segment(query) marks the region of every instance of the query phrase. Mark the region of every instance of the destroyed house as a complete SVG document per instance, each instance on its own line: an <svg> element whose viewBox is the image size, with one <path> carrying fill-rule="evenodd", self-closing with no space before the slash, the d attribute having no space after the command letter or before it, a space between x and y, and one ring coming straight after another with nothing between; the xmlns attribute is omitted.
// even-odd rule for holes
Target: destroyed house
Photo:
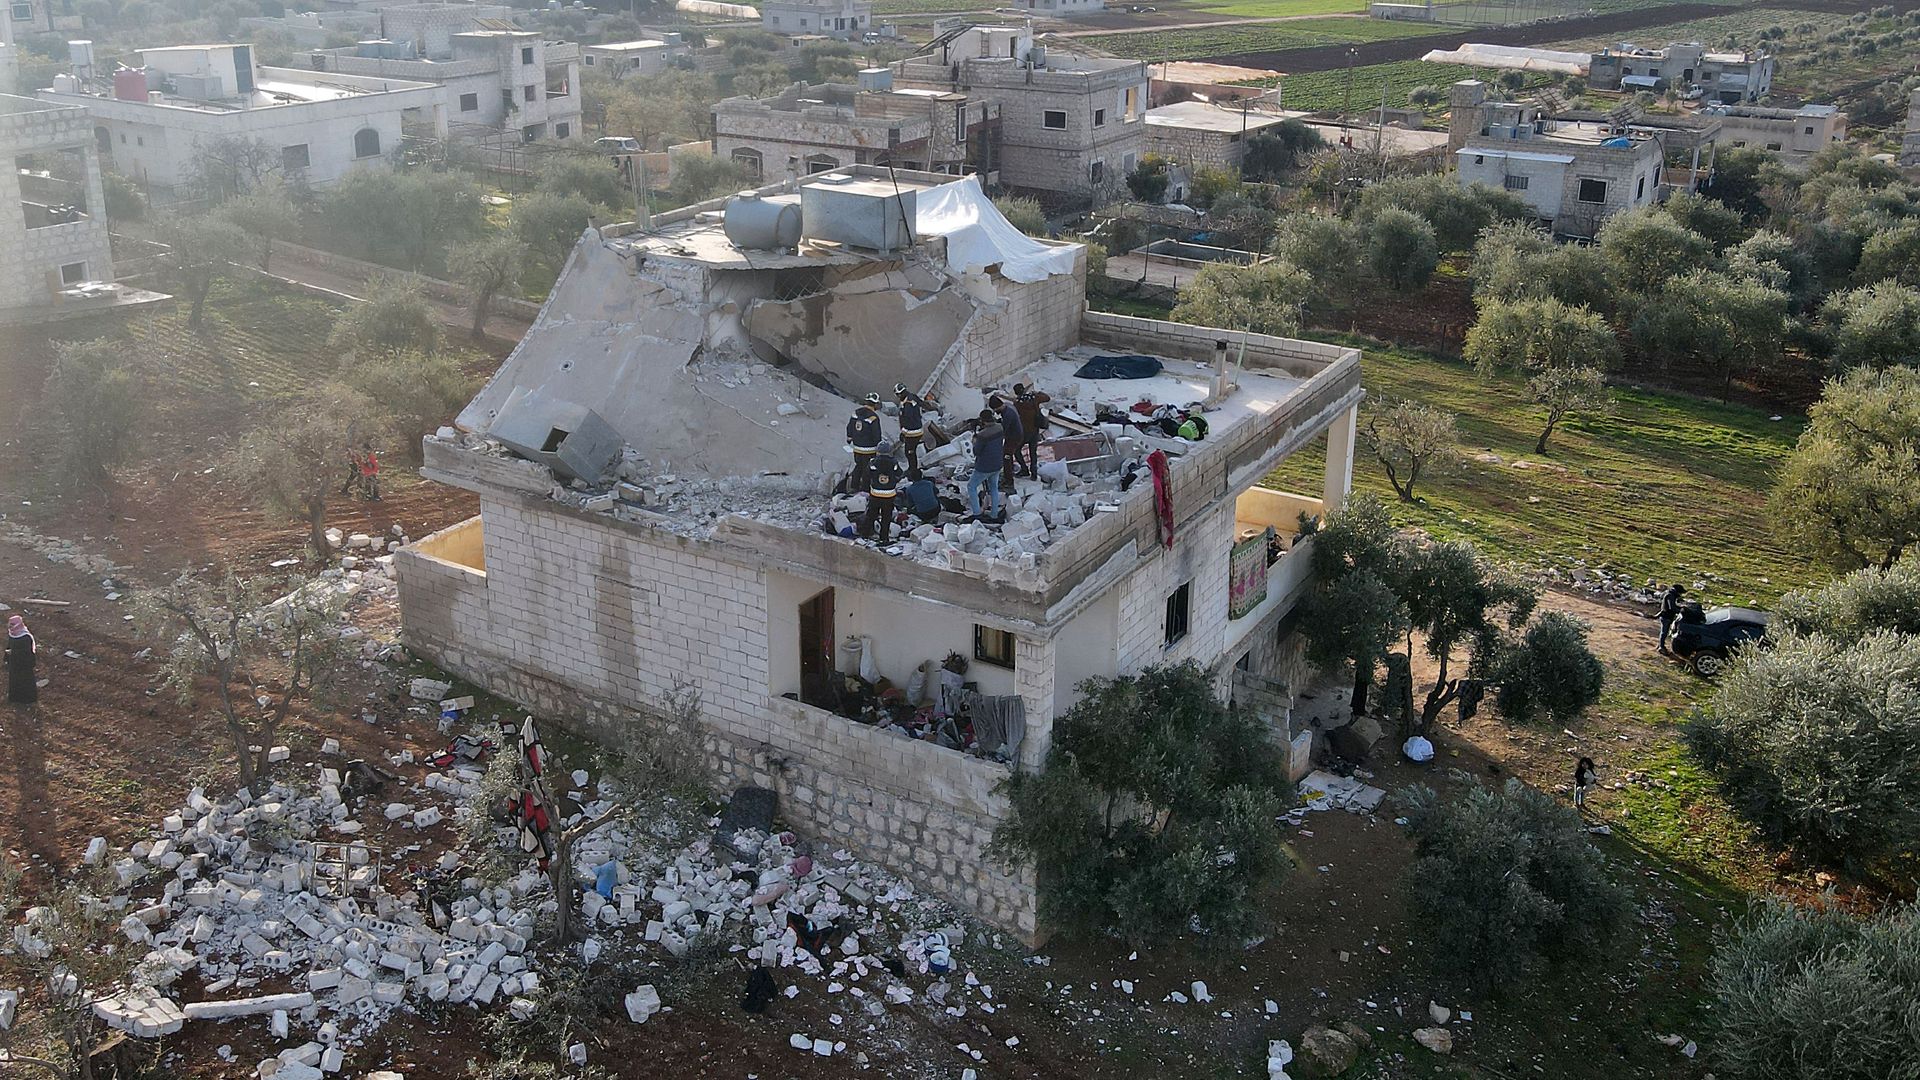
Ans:
<svg viewBox="0 0 1920 1080"><path fill-rule="evenodd" d="M784 817L827 843L855 850L1031 941L1037 936L1033 875L989 860L984 847L1007 806L999 783L1045 759L1054 718L1074 703L1082 680L1192 660L1212 672L1220 693L1270 701L1288 615L1307 573L1313 519L1338 506L1349 490L1360 355L1353 349L1087 311L1082 246L1027 239L998 214L973 178L853 167L659 216L650 227L612 226L583 236L528 335L456 422L424 442L424 475L477 493L481 514L401 550L395 561L406 644L453 672L616 745L638 724L664 730L717 785L774 788ZM927 399L927 442L918 460L943 502L932 521L910 516L886 544L852 535L864 494L833 492L850 461L847 421L863 395L881 394L886 439L898 444L897 383ZM1001 525L952 512L973 468L971 433L986 393L1021 382L1049 395L1037 479L1019 479ZM1290 454L1322 444L1327 456L1320 491L1291 495L1254 486ZM672 692L698 689L698 717L660 708Z"/></svg>

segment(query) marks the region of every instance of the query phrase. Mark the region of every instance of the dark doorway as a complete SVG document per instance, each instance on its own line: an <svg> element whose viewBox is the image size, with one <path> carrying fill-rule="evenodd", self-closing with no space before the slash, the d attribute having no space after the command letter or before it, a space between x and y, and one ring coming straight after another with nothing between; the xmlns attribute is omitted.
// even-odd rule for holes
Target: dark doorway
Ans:
<svg viewBox="0 0 1920 1080"><path fill-rule="evenodd" d="M824 708L832 708L837 697L833 680L835 669L835 626L834 589L827 588L800 604L798 617L801 685L801 699L804 703Z"/></svg>

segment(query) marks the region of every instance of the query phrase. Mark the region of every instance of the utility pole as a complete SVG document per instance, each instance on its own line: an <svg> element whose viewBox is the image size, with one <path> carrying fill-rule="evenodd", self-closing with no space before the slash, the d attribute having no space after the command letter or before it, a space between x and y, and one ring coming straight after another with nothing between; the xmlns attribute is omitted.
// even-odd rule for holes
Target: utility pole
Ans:
<svg viewBox="0 0 1920 1080"><path fill-rule="evenodd" d="M1343 122L1351 113L1351 104L1353 88L1353 69L1357 56L1357 47L1349 46L1347 53L1345 88L1341 118Z"/></svg>

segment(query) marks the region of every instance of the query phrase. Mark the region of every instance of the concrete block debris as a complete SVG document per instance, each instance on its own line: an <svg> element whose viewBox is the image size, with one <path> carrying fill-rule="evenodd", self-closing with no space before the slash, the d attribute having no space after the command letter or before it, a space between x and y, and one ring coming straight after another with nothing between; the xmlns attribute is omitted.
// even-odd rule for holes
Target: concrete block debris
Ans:
<svg viewBox="0 0 1920 1080"><path fill-rule="evenodd" d="M446 698L452 686L451 682L441 681L423 677L418 677L411 680L409 694L414 699L438 702Z"/></svg>
<svg viewBox="0 0 1920 1080"><path fill-rule="evenodd" d="M1314 770L1299 783L1299 795L1307 809L1315 811L1340 809L1355 813L1374 813L1387 794L1383 789L1369 785L1353 777L1344 777L1321 770Z"/></svg>
<svg viewBox="0 0 1920 1080"><path fill-rule="evenodd" d="M659 1012L662 1006L660 997L654 986L648 984L637 987L635 991L625 996L625 1005L628 1016L634 1023L643 1024L652 1016Z"/></svg>

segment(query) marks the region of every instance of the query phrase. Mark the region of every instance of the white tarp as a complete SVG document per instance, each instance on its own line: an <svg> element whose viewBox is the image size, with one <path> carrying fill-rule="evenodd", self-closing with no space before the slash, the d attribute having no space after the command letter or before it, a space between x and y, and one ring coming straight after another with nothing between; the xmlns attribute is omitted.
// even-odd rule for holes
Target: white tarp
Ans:
<svg viewBox="0 0 1920 1080"><path fill-rule="evenodd" d="M1501 69L1555 73L1584 76L1588 73L1591 59L1590 54L1584 53L1479 43L1466 43L1453 50L1433 50L1423 56L1422 61Z"/></svg>
<svg viewBox="0 0 1920 1080"><path fill-rule="evenodd" d="M978 272L996 264L1005 278L1022 283L1037 282L1054 275L1073 273L1079 245L1047 245L1023 234L1003 216L981 189L978 179L972 176L917 194L915 232L917 236L940 235L947 239L947 266L956 273Z"/></svg>

